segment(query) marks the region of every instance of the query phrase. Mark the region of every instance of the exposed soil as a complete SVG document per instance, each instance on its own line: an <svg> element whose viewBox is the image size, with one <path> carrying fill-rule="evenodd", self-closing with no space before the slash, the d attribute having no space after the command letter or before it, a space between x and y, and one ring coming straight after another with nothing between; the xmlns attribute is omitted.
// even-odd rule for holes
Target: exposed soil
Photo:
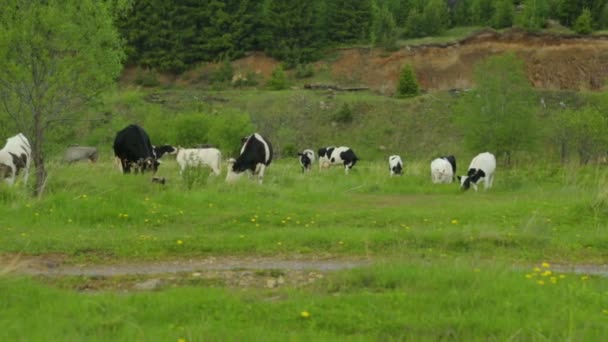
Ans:
<svg viewBox="0 0 608 342"><path fill-rule="evenodd" d="M608 36L581 36L550 34L536 34L514 29L500 33L490 30L481 31L467 38L453 43L407 46L394 52L371 48L348 48L334 51L335 56L331 60L317 62L315 66L317 70L329 70L334 83L344 86L366 86L379 93L392 94L395 90L400 68L407 63L414 65L421 86L427 90L446 90L456 88L470 88L473 84L473 69L475 64L486 57L511 51L524 59L528 77L537 88L572 90L590 89L595 90L601 89L608 74ZM261 53L257 52L232 63L236 73L244 75L250 72L257 74L263 80L268 79L279 62ZM208 64L173 78L164 74L160 79L161 84L197 85L205 82L218 65ZM128 68L123 75L123 82L130 83L134 78L134 71Z"/></svg>

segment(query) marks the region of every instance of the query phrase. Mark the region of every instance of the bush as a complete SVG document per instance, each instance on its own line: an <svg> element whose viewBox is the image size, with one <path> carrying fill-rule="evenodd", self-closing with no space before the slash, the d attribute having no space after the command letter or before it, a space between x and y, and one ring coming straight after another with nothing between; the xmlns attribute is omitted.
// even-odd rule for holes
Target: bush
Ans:
<svg viewBox="0 0 608 342"><path fill-rule="evenodd" d="M145 69L137 68L136 72L135 83L142 86L147 87L155 87L161 84L158 79L158 74L155 70L151 69Z"/></svg>
<svg viewBox="0 0 608 342"><path fill-rule="evenodd" d="M191 190L196 187L202 187L206 184L210 174L210 167L186 167L181 174L183 183L187 190Z"/></svg>
<svg viewBox="0 0 608 342"><path fill-rule="evenodd" d="M412 66L408 64L402 68L397 89L397 97L408 97L417 95L419 92L419 86Z"/></svg>
<svg viewBox="0 0 608 342"><path fill-rule="evenodd" d="M216 84L219 83L226 83L231 81L233 77L234 73L234 71L232 65L229 60L225 60L222 64L211 76L211 82Z"/></svg>
<svg viewBox="0 0 608 342"><path fill-rule="evenodd" d="M255 73L250 71L244 75L240 72L235 74L232 78L231 81L232 86L237 87L243 87L254 86L258 85L258 75Z"/></svg>
<svg viewBox="0 0 608 342"><path fill-rule="evenodd" d="M288 85L287 77L284 71L282 66L278 66L272 73L271 77L267 84L268 87L272 90L282 90L287 89Z"/></svg>
<svg viewBox="0 0 608 342"><path fill-rule="evenodd" d="M312 65L310 64L298 64L296 67L295 77L300 79L312 77L314 75L314 71Z"/></svg>
<svg viewBox="0 0 608 342"><path fill-rule="evenodd" d="M584 8L580 16L578 17L574 23L573 28L574 31L580 34L589 34L593 32L592 23L592 17L590 9Z"/></svg>
<svg viewBox="0 0 608 342"><path fill-rule="evenodd" d="M338 112L337 111L333 118L336 122L343 123L349 123L353 121L353 115L351 107L346 103L344 103Z"/></svg>

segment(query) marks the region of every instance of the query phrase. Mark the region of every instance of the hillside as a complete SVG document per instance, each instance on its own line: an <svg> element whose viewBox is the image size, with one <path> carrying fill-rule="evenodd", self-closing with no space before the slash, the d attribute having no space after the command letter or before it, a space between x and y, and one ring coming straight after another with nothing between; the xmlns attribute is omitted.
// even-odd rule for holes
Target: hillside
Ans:
<svg viewBox="0 0 608 342"><path fill-rule="evenodd" d="M364 85L379 93L389 95L393 93L396 85L398 72L402 65L408 63L414 66L421 86L428 91L473 87L473 68L476 63L489 56L511 51L524 59L529 79L535 87L547 89L576 90L588 89L593 90L600 90L608 73L608 40L606 36L582 36L547 33L531 33L514 29L502 32L483 30L462 39L451 42L414 45L408 45L394 52L365 47L336 49L329 53L325 59L314 64L315 70L329 81L345 85ZM260 53L252 53L248 56L232 63L237 72L244 74L251 72L258 74L262 81L267 79L279 62ZM199 86L206 79L206 75L216 69L217 65L207 64L176 77L167 75L160 77L161 83L188 86ZM136 76L133 68L126 70L123 76L123 84L133 83Z"/></svg>

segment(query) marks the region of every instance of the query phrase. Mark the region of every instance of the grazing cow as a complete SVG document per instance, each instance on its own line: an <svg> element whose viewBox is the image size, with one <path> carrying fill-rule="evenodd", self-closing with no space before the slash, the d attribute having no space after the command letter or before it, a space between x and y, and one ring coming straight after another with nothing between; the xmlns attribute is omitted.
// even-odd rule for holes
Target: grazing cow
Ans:
<svg viewBox="0 0 608 342"><path fill-rule="evenodd" d="M307 149L301 152L298 152L298 158L300 163L302 167L302 172L309 171L311 171L310 170L315 159L314 151L310 149Z"/></svg>
<svg viewBox="0 0 608 342"><path fill-rule="evenodd" d="M244 172L248 170L250 171L252 175L257 176L259 183L262 184L265 168L271 164L273 153L272 146L269 141L264 138L258 133L255 133L242 139L243 143L241 148L239 157L236 159L230 159L228 162L228 171L226 181L230 182L234 181Z"/></svg>
<svg viewBox="0 0 608 342"><path fill-rule="evenodd" d="M177 155L176 160L180 167L180 173L181 175L186 167L196 167L209 166L215 175L219 175L221 171L221 164L222 156L220 150L213 148L195 148L189 149L177 148Z"/></svg>
<svg viewBox="0 0 608 342"><path fill-rule="evenodd" d="M96 162L98 158L98 151L96 147L78 146L71 146L66 149L64 154L63 161L67 163L72 163L77 162L83 160L87 160L91 162Z"/></svg>
<svg viewBox="0 0 608 342"><path fill-rule="evenodd" d="M477 192L477 185L480 181L484 181L484 189L487 189L491 187L493 183L496 166L496 160L494 155L488 152L484 152L477 155L471 162L466 176L458 177L461 183L461 190L468 190L471 184Z"/></svg>
<svg viewBox="0 0 608 342"><path fill-rule="evenodd" d="M344 165L346 175L349 171L354 166L359 159L351 148L343 146L337 147L332 146L328 147L318 149L319 163L320 169L329 167L333 165L337 165L341 164Z"/></svg>
<svg viewBox="0 0 608 342"><path fill-rule="evenodd" d="M452 168L452 173L455 177L456 173L456 159L454 155L447 155L449 156L445 156L439 157L449 162Z"/></svg>
<svg viewBox="0 0 608 342"><path fill-rule="evenodd" d="M432 182L436 184L439 183L452 183L454 175L452 166L449 161L441 157L433 160L430 165L431 174Z"/></svg>
<svg viewBox="0 0 608 342"><path fill-rule="evenodd" d="M403 162L400 156L396 155L393 155L389 157L389 164L390 176L394 176L395 174L400 175L402 175L403 166Z"/></svg>
<svg viewBox="0 0 608 342"><path fill-rule="evenodd" d="M156 157L148 135L140 126L132 124L117 133L115 139L113 147L116 157L120 160L121 168L124 173L130 173L132 166L136 174L140 169L142 173L150 169L155 173L158 168L159 162Z"/></svg>
<svg viewBox="0 0 608 342"><path fill-rule="evenodd" d="M31 148L28 139L21 133L7 139L5 145L0 152L0 179L4 179L9 185L13 185L17 176L22 169L24 169L24 184L26 184L29 176L29 170L31 162Z"/></svg>
<svg viewBox="0 0 608 342"><path fill-rule="evenodd" d="M170 145L164 145L160 146L153 146L153 148L155 155L157 159L161 159L165 154L177 154L178 149Z"/></svg>

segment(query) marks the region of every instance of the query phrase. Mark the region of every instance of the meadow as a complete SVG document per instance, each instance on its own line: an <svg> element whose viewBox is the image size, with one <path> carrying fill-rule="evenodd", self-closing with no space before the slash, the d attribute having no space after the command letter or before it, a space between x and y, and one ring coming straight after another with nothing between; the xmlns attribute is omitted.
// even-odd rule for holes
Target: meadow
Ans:
<svg viewBox="0 0 608 342"><path fill-rule="evenodd" d="M563 273L564 266L601 264L607 258L608 172L604 168L547 164L504 168L499 164L494 188L488 191L460 192L456 184L431 185L427 160L407 160L403 177L389 177L386 162L362 160L348 176L339 168L302 174L295 158L284 158L269 166L263 186L244 178L238 184L225 184L223 175L215 178L205 171L179 176L175 160L165 160L158 174L169 180L164 186L150 182L150 175L120 175L107 152L99 163L66 166L54 161L49 164L50 178L44 198L31 199L20 185L12 189L0 186L0 214L3 219L0 249L5 257L61 255L65 264L127 263L228 256L236 258L263 257L279 260L367 260L365 267L324 273L316 282L271 287L230 285L222 281L201 280L189 273L151 293L118 286L126 277L104 279L114 285L88 291L80 285L101 280L86 276L62 277L4 275L0 279L0 338L4 340L223 340L230 339L267 340L404 339L427 340L447 339L598 340L608 332L608 280L595 274ZM261 277L290 277L280 269L257 273ZM460 171L468 161L464 158L459 159Z"/></svg>

